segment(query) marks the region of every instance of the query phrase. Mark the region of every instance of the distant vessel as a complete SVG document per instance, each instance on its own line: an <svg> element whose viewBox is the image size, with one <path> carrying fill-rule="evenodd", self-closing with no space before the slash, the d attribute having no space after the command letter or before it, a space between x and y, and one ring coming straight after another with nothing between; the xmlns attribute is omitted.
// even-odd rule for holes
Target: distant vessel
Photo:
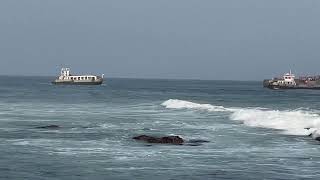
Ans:
<svg viewBox="0 0 320 180"><path fill-rule="evenodd" d="M295 75L291 73L291 69L290 72L285 74L284 74L282 78L274 78L269 80L269 79L264 80L263 83L264 87L272 89L319 89L320 91L320 76L310 76L295 78Z"/></svg>
<svg viewBox="0 0 320 180"><path fill-rule="evenodd" d="M98 85L102 84L104 75L100 76L92 75L71 75L70 70L70 68L63 68L62 67L60 76L51 83L55 84L59 84L78 85Z"/></svg>

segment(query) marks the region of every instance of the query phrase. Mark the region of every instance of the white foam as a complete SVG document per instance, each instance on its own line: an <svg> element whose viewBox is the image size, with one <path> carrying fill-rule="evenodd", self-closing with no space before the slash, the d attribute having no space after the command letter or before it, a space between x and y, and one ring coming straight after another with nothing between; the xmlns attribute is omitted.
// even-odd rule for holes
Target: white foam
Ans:
<svg viewBox="0 0 320 180"><path fill-rule="evenodd" d="M169 109L187 109L202 110L222 112L225 111L229 111L228 109L223 107L224 106L216 106L209 104L199 104L187 101L180 100L176 99L171 99L162 103L162 107L163 106Z"/></svg>
<svg viewBox="0 0 320 180"><path fill-rule="evenodd" d="M172 109L184 109L201 110L205 110L211 112L221 111L230 112L229 118L232 120L242 121L245 125L253 127L259 127L275 129L279 130L283 130L284 133L294 135L306 135L310 134L310 131L304 128L313 128L320 129L320 116L314 112L310 110L300 110L302 109L294 110L289 110L285 111L273 110L258 107L256 108L227 108L222 106L218 106L209 104L200 104L187 101L180 100L174 99L170 99L161 104L165 107Z"/></svg>
<svg viewBox="0 0 320 180"><path fill-rule="evenodd" d="M320 119L319 115L313 113L300 110L285 111L271 110L247 109L244 109L233 112L230 116L230 119L234 120L238 120L244 123L245 125L255 127L261 127L282 130L287 134L298 135L305 135L309 134L309 130L304 129L312 127L316 128L320 127Z"/></svg>
<svg viewBox="0 0 320 180"><path fill-rule="evenodd" d="M30 145L30 142L28 141L19 141L21 142L17 142L13 143L13 145L17 145L22 146Z"/></svg>

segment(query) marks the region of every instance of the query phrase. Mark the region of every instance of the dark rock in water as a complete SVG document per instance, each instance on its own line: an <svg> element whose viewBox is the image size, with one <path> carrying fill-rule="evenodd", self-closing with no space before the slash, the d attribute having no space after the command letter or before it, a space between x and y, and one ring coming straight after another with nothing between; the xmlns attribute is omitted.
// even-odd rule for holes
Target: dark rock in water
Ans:
<svg viewBox="0 0 320 180"><path fill-rule="evenodd" d="M168 144L173 144L180 145L184 143L184 141L181 137L177 136L171 136L159 137L155 137L144 135L139 136L133 137L133 139L143 141L150 143Z"/></svg>
<svg viewBox="0 0 320 180"><path fill-rule="evenodd" d="M60 126L56 125L49 125L45 126L41 126L35 127L38 129L57 129L62 128Z"/></svg>
<svg viewBox="0 0 320 180"><path fill-rule="evenodd" d="M211 141L199 139L191 139L193 140L189 140L188 143L208 143Z"/></svg>
<svg viewBox="0 0 320 180"><path fill-rule="evenodd" d="M201 146L203 144L199 143L188 143L185 145L190 146Z"/></svg>
<svg viewBox="0 0 320 180"><path fill-rule="evenodd" d="M188 146L200 146L204 144L202 143L208 143L211 141L199 139L192 139L186 142L187 147Z"/></svg>
<svg viewBox="0 0 320 180"><path fill-rule="evenodd" d="M312 129L312 131L309 135L311 138L312 136L312 139L319 141L320 141L320 130L318 129L313 128L311 129L312 128L307 129L311 131Z"/></svg>

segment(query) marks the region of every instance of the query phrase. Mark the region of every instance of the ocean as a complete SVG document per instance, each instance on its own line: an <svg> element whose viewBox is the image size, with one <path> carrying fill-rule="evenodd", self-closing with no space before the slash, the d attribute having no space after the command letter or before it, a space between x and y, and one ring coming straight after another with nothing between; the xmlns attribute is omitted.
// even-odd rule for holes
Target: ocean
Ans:
<svg viewBox="0 0 320 180"><path fill-rule="evenodd" d="M169 179L173 180L200 179L244 179L320 179L320 143L308 136L310 132L306 128L310 127L315 128L320 127L320 91L306 90L271 90L262 88L262 82L230 81L171 80L123 79L109 78L102 86L61 86L50 84L54 77L22 77L0 76L0 179L60 180L115 179L133 179L158 180ZM132 137L143 134L157 136L178 135L187 141L194 140L202 140L209 141L192 146L187 144L183 145L150 144L133 140ZM49 125L56 125L61 127L56 129L36 128Z"/></svg>

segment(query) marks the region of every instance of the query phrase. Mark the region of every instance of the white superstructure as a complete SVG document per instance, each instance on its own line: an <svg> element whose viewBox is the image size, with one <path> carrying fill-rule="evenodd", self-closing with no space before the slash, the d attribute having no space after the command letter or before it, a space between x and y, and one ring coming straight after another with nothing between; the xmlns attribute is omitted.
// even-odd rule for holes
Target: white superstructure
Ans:
<svg viewBox="0 0 320 180"><path fill-rule="evenodd" d="M295 75L293 74L292 73L290 69L290 72L283 75L283 79L278 81L278 84L281 85L288 85L292 86L290 85L295 86L296 84L295 79Z"/></svg>

